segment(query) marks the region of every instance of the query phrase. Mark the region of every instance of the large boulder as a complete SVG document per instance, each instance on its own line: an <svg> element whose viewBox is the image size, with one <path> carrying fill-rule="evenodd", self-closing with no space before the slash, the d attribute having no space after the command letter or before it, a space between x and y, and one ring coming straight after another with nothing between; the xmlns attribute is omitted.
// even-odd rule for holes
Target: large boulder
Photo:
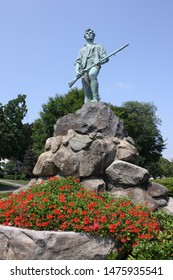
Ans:
<svg viewBox="0 0 173 280"><path fill-rule="evenodd" d="M157 203L144 189L137 187L134 188L128 189L127 188L126 192L128 196L128 198L130 198L136 206L136 204L138 204L148 206L151 210L152 208L152 211L156 210L158 208L158 204Z"/></svg>
<svg viewBox="0 0 173 280"><path fill-rule="evenodd" d="M135 186L140 185L146 183L149 179L150 175L148 171L145 169L136 165L120 160L115 160L106 170L106 175L111 183L116 186Z"/></svg>
<svg viewBox="0 0 173 280"><path fill-rule="evenodd" d="M102 102L91 102L86 104L80 109L73 113L68 114L63 117L58 119L54 127L54 136L65 135L69 129L73 129L80 134L88 134L94 132L100 132L104 136L117 136L123 138L126 134L124 127L123 121L115 115L107 104Z"/></svg>
<svg viewBox="0 0 173 280"><path fill-rule="evenodd" d="M154 182L150 182L148 185L148 191L147 191L149 195L156 199L163 199L168 200L168 192L167 188L160 184Z"/></svg>
<svg viewBox="0 0 173 280"><path fill-rule="evenodd" d="M112 252L116 252L118 250L115 248L116 244L115 239L107 238L103 238L94 236L84 233L67 232L43 231L38 231L5 226L0 225L0 258L3 260L70 260L97 260L106 259L107 255Z"/></svg>
<svg viewBox="0 0 173 280"><path fill-rule="evenodd" d="M47 151L46 151L40 155L35 166L33 170L33 174L35 174L37 176L41 176L45 177L52 176L58 173L59 171L57 167L53 161L52 158L52 154L51 150Z"/></svg>
<svg viewBox="0 0 173 280"><path fill-rule="evenodd" d="M117 159L129 162L136 164L138 161L138 153L136 148L134 144L132 144L129 140L130 137L126 138L125 138L121 140L117 146L117 153L116 155Z"/></svg>

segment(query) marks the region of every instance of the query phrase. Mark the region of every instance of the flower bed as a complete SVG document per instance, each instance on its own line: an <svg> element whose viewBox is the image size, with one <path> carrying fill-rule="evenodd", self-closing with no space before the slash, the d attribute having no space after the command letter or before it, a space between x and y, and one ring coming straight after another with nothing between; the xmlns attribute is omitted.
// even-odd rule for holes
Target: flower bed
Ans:
<svg viewBox="0 0 173 280"><path fill-rule="evenodd" d="M78 179L71 178L59 178L53 177L34 186L24 192L22 191L17 194L12 194L8 199L0 200L0 223L4 226L11 226L21 228L43 231L65 231L82 232L101 237L108 237L115 240L119 252L123 253L125 258L140 241L147 240L151 241L157 239L160 231L158 220L148 208L140 205L134 205L130 200L119 198L118 199L106 193L101 193L97 196L94 192L88 191L81 186Z"/></svg>

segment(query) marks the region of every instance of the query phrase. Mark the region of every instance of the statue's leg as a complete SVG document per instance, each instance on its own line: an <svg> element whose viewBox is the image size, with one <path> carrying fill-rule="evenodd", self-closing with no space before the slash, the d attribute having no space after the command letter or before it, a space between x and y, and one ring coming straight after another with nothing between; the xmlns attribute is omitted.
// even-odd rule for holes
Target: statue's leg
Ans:
<svg viewBox="0 0 173 280"><path fill-rule="evenodd" d="M85 104L89 102L91 102L92 98L91 89L89 78L87 73L85 74L84 75L82 79L82 83L84 91L84 102Z"/></svg>
<svg viewBox="0 0 173 280"><path fill-rule="evenodd" d="M90 69L89 74L90 83L91 87L92 97L92 101L98 101L100 100L99 93L99 86L97 78L99 72L99 68L98 67L94 67Z"/></svg>

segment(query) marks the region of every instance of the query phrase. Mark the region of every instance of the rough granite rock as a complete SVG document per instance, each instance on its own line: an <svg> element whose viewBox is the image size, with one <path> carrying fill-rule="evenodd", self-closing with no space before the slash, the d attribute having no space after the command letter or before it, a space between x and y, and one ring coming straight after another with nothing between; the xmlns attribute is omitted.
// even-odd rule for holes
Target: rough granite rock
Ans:
<svg viewBox="0 0 173 280"><path fill-rule="evenodd" d="M137 187L134 188L128 189L127 188L126 192L128 196L133 202L135 204L141 204L147 206L154 211L155 210L158 208L158 204L157 203L144 189Z"/></svg>
<svg viewBox="0 0 173 280"><path fill-rule="evenodd" d="M104 174L106 168L114 161L116 153L116 148L115 146L111 141L102 139L98 139L94 141L93 141L90 147L87 151L85 150L84 150L79 153L80 157L79 161L80 161L78 176L81 177L99 176Z"/></svg>
<svg viewBox="0 0 173 280"><path fill-rule="evenodd" d="M173 215L173 198L171 197L169 197L167 204L167 206L161 207L160 206L160 210L164 211L170 215Z"/></svg>
<svg viewBox="0 0 173 280"><path fill-rule="evenodd" d="M147 191L149 195L156 199L163 199L168 200L168 192L167 188L163 186L160 184L154 182L150 182L148 185L148 191Z"/></svg>
<svg viewBox="0 0 173 280"><path fill-rule="evenodd" d="M80 134L88 134L94 132L96 133L99 132L104 136L117 136L123 138L126 134L124 127L123 121L117 117L106 103L102 102L91 102L86 104L80 109L73 113L68 114L63 117L58 119L54 127L54 136L62 135L66 135L67 131L70 129L72 129Z"/></svg>
<svg viewBox="0 0 173 280"><path fill-rule="evenodd" d="M134 165L134 164L119 160L115 160L106 170L106 174L111 183L116 186L135 186L140 185L148 181L150 176L148 171L145 169L141 167Z"/></svg>
<svg viewBox="0 0 173 280"><path fill-rule="evenodd" d="M107 191L106 190L106 185L103 179L95 178L91 178L89 179L84 179L80 182L83 187L88 190L90 190L98 194L101 192Z"/></svg>
<svg viewBox="0 0 173 280"><path fill-rule="evenodd" d="M0 225L0 259L3 260L99 260L106 259L106 257L109 253L117 251L115 247L115 240L110 238L106 238L96 237L84 233L66 232L42 231L23 229L13 227L5 226Z"/></svg>
<svg viewBox="0 0 173 280"><path fill-rule="evenodd" d="M126 161L131 163L136 164L138 163L138 153L136 147L133 145L125 138L125 139L120 140L120 142L117 146L117 151L116 158L120 160Z"/></svg>
<svg viewBox="0 0 173 280"><path fill-rule="evenodd" d="M54 163L52 159L52 151L50 150L45 152L40 155L35 166L33 170L33 174L35 174L37 176L44 176L42 177L52 176L58 173L59 171L57 167Z"/></svg>

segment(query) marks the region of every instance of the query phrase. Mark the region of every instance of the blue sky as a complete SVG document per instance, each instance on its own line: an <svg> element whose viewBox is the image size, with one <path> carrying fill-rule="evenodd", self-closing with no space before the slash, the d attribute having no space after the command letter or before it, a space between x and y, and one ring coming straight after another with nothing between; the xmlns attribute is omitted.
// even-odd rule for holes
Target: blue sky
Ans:
<svg viewBox="0 0 173 280"><path fill-rule="evenodd" d="M101 100L119 106L125 101L153 102L157 108L157 114L162 121L160 131L167 144L167 148L162 155L169 160L173 160L173 134L172 130L173 84L172 78L173 74L173 38L172 34L173 18L173 0L89 0L85 1L75 0L0 0L0 36L1 40L0 49L0 103L5 104L10 100L16 98L18 94L26 94L28 110L26 121L30 123L39 117L39 113L42 108L42 104L47 103L49 96L53 97L57 94L64 94L69 91L68 82L75 77L74 63L79 50L85 43L83 36L84 32L87 28L92 28L96 34L95 42L103 45L108 54L129 42L129 47L110 59L109 63L104 64L99 75L100 94ZM81 82L77 81L76 86L81 88Z"/></svg>

